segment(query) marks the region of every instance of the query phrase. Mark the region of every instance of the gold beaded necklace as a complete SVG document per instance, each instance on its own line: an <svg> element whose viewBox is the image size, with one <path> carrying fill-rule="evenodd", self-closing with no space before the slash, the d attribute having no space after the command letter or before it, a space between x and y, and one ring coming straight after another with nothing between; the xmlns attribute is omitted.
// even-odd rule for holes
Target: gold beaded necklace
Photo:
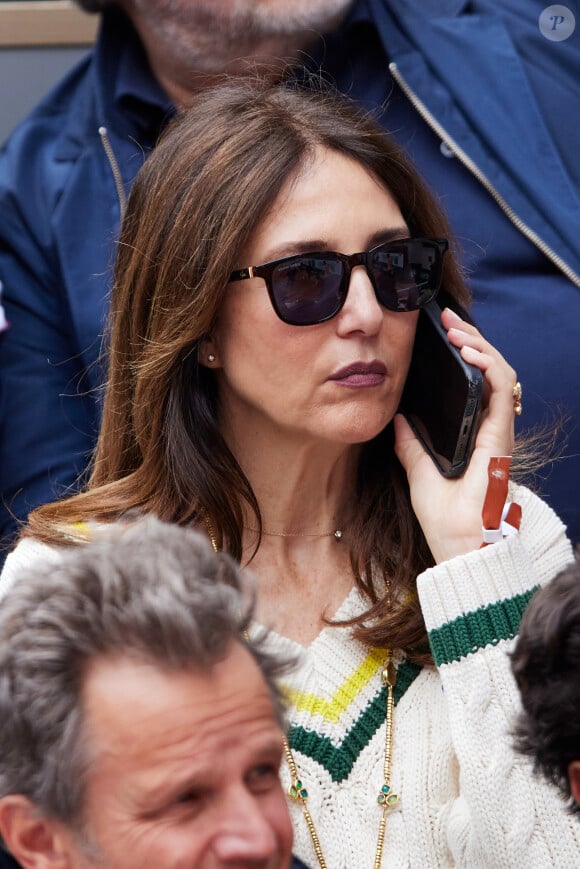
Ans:
<svg viewBox="0 0 580 869"><path fill-rule="evenodd" d="M373 869L381 869L383 855L387 815L388 810L396 806L399 801L399 796L393 792L390 784L392 759L394 706L393 691L396 683L397 671L392 659L392 650L387 648L385 662L380 679L387 688L386 711L385 744L383 772L383 784L375 802L382 808ZM294 801L301 801L303 814L320 868L328 869L317 831L308 806L308 790L301 778L288 740L284 736L284 753L291 777L291 783L286 794ZM210 519L206 516L204 520L209 538L214 552L218 551L217 540ZM245 638L249 639L248 631L244 631Z"/></svg>
<svg viewBox="0 0 580 869"><path fill-rule="evenodd" d="M393 689L396 682L396 669L392 661L391 651L387 649L387 655L381 678L387 689L385 746L383 775L384 783L377 797L377 802L382 809L373 869L381 869L387 818L387 811L397 805L399 798L397 794L393 793L390 785L393 735L393 712L394 708ZM284 739L284 750L287 763L290 770L292 781L287 793L292 800L301 800L303 813L309 832L320 869L328 869L317 831L307 804L308 796L308 791L301 779L291 750L287 740Z"/></svg>

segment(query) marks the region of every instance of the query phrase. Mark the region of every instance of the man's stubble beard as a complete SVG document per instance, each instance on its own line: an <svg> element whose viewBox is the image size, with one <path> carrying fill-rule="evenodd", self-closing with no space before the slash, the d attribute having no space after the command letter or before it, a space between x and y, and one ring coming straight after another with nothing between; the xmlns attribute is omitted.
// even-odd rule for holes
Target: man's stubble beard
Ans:
<svg viewBox="0 0 580 869"><path fill-rule="evenodd" d="M225 3L218 0L133 0L135 11L153 36L171 52L174 62L193 72L214 74L226 71L238 60L268 58L294 59L314 41L317 36L336 27L351 5L353 0L263 0L229 0Z"/></svg>

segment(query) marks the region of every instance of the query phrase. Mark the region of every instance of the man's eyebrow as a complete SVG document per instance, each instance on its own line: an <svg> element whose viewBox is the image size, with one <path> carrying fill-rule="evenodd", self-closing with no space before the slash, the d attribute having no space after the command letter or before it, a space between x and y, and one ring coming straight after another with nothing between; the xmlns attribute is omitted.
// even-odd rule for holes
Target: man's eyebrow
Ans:
<svg viewBox="0 0 580 869"><path fill-rule="evenodd" d="M296 255L317 252L335 251L328 241L320 238L310 238L287 242L270 250L261 260L264 263ZM409 237L409 229L403 225L378 230L369 237L366 248L368 250L381 243Z"/></svg>
<svg viewBox="0 0 580 869"><path fill-rule="evenodd" d="M144 786L140 796L147 801L162 803L178 795L183 791L196 791L203 788L204 777L207 773L207 769L198 768L184 773L176 770L174 775L162 777L159 781L153 782Z"/></svg>
<svg viewBox="0 0 580 869"><path fill-rule="evenodd" d="M139 799L147 805L152 803L158 807L184 791L202 791L208 786L214 766L212 759L205 754L186 764L177 758L172 769L162 764L159 777L143 784ZM283 738L277 732L262 743L256 745L250 753L247 759L249 764L258 764L268 761L277 761L282 758L283 746Z"/></svg>

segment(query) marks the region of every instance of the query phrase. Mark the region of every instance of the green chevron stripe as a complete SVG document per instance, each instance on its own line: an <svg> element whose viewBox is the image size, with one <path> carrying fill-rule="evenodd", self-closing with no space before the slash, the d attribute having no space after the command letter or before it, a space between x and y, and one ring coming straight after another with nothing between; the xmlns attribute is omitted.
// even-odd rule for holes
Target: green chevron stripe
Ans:
<svg viewBox="0 0 580 869"><path fill-rule="evenodd" d="M495 645L502 640L514 638L517 634L522 616L531 598L539 586L536 586L529 591L492 604L456 618L452 621L430 632L429 637L433 657L437 666L457 661L489 645Z"/></svg>
<svg viewBox="0 0 580 869"><path fill-rule="evenodd" d="M326 769L334 782L339 783L348 777L357 758L379 728L385 719L386 697L386 687L383 686L370 702L343 739L338 747L333 745L330 739L302 726L292 726L289 730L288 739L291 749L313 759ZM421 666L404 661L399 667L397 673L397 681L393 692L396 705L421 671Z"/></svg>

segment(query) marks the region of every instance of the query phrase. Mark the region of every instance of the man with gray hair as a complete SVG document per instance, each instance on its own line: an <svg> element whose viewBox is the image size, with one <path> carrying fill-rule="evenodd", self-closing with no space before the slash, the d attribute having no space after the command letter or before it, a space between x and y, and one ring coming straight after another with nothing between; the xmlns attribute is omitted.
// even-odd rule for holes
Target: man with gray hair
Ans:
<svg viewBox="0 0 580 869"><path fill-rule="evenodd" d="M27 869L91 869L98 866L110 869L226 869L286 869L303 864L291 860L292 832L286 801L277 773L283 752L282 707L274 678L288 666L265 652L261 643L246 634L253 609L240 587L240 573L229 556L213 552L208 542L197 533L150 518L96 532L94 541L66 553L56 565L36 564L8 593L0 610L0 833L9 852Z"/></svg>

